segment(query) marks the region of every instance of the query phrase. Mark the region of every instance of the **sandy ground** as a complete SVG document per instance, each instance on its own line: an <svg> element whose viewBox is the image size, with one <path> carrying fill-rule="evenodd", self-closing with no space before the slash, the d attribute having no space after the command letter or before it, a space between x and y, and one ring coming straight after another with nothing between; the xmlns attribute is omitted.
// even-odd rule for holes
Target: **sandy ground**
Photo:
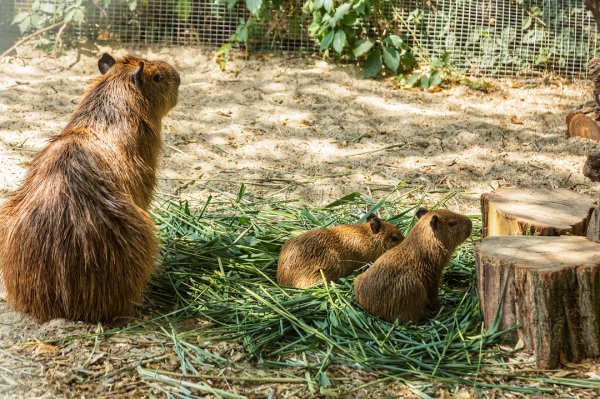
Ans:
<svg viewBox="0 0 600 399"><path fill-rule="evenodd" d="M570 108L591 98L591 88L585 82L573 83L550 77L518 81L493 81L494 91L485 94L461 85L434 93L398 90L392 81L369 81L361 79L360 72L351 66L332 65L316 58L292 56L256 56L249 60L230 60L224 73L211 59L210 52L187 48L145 50L137 54L170 62L181 72L180 103L164 121L165 144L158 193L201 201L214 189L236 192L243 181L253 193L302 198L319 206L354 191L377 194L403 181L435 188L456 189L462 193L449 203L451 209L472 213L479 212L478 194L500 187L563 187L598 199L600 187L583 177L580 170L587 154L600 150L600 143L565 136L564 116ZM57 320L41 326L10 310L0 299L0 395L43 397L82 395L91 397L127 394L138 397L136 377L120 376L112 387L78 387L77 367L97 368L98 372L136 368L139 352L158 353L165 349L153 337L141 337L143 345L124 350L119 345L119 336L95 341L78 340L45 346L24 344L95 331L96 327ZM118 56L127 52L122 49L100 48L87 55L71 50L56 60L24 46L17 56L0 60L0 200L17 187L28 162L51 135L61 130L90 79L97 74L96 58L104 49ZM123 351L121 364L116 365L96 354ZM47 367L50 358L54 367Z"/></svg>

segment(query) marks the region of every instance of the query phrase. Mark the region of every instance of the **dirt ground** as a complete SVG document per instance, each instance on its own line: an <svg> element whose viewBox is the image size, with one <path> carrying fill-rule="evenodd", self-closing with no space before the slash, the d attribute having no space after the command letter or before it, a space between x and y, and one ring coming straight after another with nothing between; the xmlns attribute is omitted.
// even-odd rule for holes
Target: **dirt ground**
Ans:
<svg viewBox="0 0 600 399"><path fill-rule="evenodd" d="M160 196L179 196L199 202L216 189L235 193L243 181L253 193L297 198L320 206L354 191L377 194L405 180L432 188L458 189L461 193L448 204L453 211L479 213L478 195L499 187L562 187L599 199L600 186L587 180L580 172L586 155L600 150L600 142L565 137L564 117L570 108L592 98L590 85L585 82L570 83L557 77L491 81L494 90L486 94L461 85L433 93L399 90L392 80L367 81L354 66L334 65L313 57L263 55L229 61L222 72L209 51L188 48L162 49L132 51L149 58L158 58L172 63L182 74L179 104L164 121L164 149L158 191ZM39 342L97 331L100 327L56 320L41 326L8 308L0 299L0 397L134 396L162 395L159 388L140 383L136 373L125 373L145 365L142 354L165 355L160 362L174 364L172 353L165 349L154 335L121 335L94 340L79 339L43 344ZM103 50L122 56L128 50L102 47L86 53L70 50L57 59L23 46L15 57L0 59L0 201L19 185L28 161L50 136L64 126L87 83L97 74L96 59ZM115 374L114 384L77 384L90 378L83 370L94 370L98 375ZM268 385L245 388L240 384L239 392L252 396L265 396L276 388ZM586 372L598 373L597 365L590 365Z"/></svg>

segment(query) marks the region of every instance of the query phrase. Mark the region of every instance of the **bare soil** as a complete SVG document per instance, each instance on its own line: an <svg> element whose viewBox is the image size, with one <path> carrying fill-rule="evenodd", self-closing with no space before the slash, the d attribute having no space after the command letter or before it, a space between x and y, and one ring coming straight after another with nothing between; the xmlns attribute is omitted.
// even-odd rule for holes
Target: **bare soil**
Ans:
<svg viewBox="0 0 600 399"><path fill-rule="evenodd" d="M253 193L278 196L323 205L355 190L375 195L404 181L438 190L442 188L461 192L447 206L458 212L479 213L479 194L501 187L561 187L599 199L600 187L580 174L587 154L600 151L600 142L565 137L564 117L571 108L591 98L591 86L586 82L570 82L547 75L526 80L491 80L493 90L487 94L459 84L436 93L400 90L394 80L364 80L356 67L330 64L318 58L289 55L262 55L228 61L226 71L221 71L209 51L186 48L162 48L131 52L150 58L158 58L172 63L181 73L180 103L164 121L164 152L160 173L158 196L177 196L200 202L213 191L236 192L243 181ZM11 310L0 298L0 397L108 397L164 395L159 387L141 381L136 368L160 364L161 368L178 370L172 348L165 346L151 330L146 334L125 332L95 339L69 338L110 328L57 320L40 325ZM57 59L22 46L17 56L0 59L0 201L19 185L28 162L50 137L64 126L87 84L97 73L96 59L104 50L120 56L128 50L103 47L86 53L71 49ZM305 385L213 381L213 386L251 396L303 397L313 395ZM380 384L354 393L367 398L375 392L392 396L414 394L402 386ZM240 356L240 369L225 372L258 376L261 372L244 363L242 350L232 345L215 348L228 356ZM573 370L571 374L600 378L598 364L591 362ZM438 391L444 397L472 397L476 392L458 387L455 392ZM337 373L368 382L373 377L366 373L340 369ZM592 397L592 392L563 390L563 394Z"/></svg>

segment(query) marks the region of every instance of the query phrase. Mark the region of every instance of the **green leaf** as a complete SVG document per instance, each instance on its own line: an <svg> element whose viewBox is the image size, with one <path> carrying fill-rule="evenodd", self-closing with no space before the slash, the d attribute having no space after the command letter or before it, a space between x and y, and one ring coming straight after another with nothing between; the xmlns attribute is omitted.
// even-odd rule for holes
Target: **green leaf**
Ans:
<svg viewBox="0 0 600 399"><path fill-rule="evenodd" d="M414 88L419 80L421 76L420 73L416 72L409 77L406 83L406 87L410 88Z"/></svg>
<svg viewBox="0 0 600 399"><path fill-rule="evenodd" d="M19 12L14 18L12 22L12 24L18 24L22 22L28 17L29 17L29 13L27 12Z"/></svg>
<svg viewBox="0 0 600 399"><path fill-rule="evenodd" d="M242 199L245 193L246 188L244 183L242 183L239 190L236 200L237 203L239 203Z"/></svg>
<svg viewBox="0 0 600 399"><path fill-rule="evenodd" d="M32 14L30 20L33 27L37 28L43 25L43 22L46 20L39 14Z"/></svg>
<svg viewBox="0 0 600 399"><path fill-rule="evenodd" d="M346 45L346 32L340 29L335 34L333 41L333 47L335 51L339 54L341 54L343 50Z"/></svg>
<svg viewBox="0 0 600 399"><path fill-rule="evenodd" d="M27 17L17 24L21 33L23 33L27 31L31 28L31 18L28 14Z"/></svg>
<svg viewBox="0 0 600 399"><path fill-rule="evenodd" d="M342 22L342 24L346 26L352 26L356 24L356 20L357 20L356 16L351 14L347 14L343 17Z"/></svg>
<svg viewBox="0 0 600 399"><path fill-rule="evenodd" d="M229 11L233 10L233 8L237 5L238 1L239 0L229 0L227 4L227 8Z"/></svg>
<svg viewBox="0 0 600 399"><path fill-rule="evenodd" d="M335 13L334 16L330 19L329 23L331 27L333 27L347 14L350 9L351 5L348 3L344 3L337 8Z"/></svg>
<svg viewBox="0 0 600 399"><path fill-rule="evenodd" d="M324 0L315 0L314 4L314 8L317 9L318 9L322 8L324 4Z"/></svg>
<svg viewBox="0 0 600 399"><path fill-rule="evenodd" d="M48 14L54 14L56 11L56 7L54 4L48 3L44 3L40 4L40 11L41 11Z"/></svg>
<svg viewBox="0 0 600 399"><path fill-rule="evenodd" d="M409 49L408 51L404 52L401 57L401 64L408 68L411 68L417 64L416 60L413 54Z"/></svg>
<svg viewBox="0 0 600 399"><path fill-rule="evenodd" d="M80 24L84 22L85 16L84 10L81 8L83 7L79 7L75 9L75 12L73 16L73 21L78 24Z"/></svg>
<svg viewBox="0 0 600 399"><path fill-rule="evenodd" d="M186 20L190 17L192 10L192 8L190 0L178 0L177 7L177 13L180 19Z"/></svg>
<svg viewBox="0 0 600 399"><path fill-rule="evenodd" d="M397 35L390 35L384 39L384 43L389 44L398 49L402 48L403 44L404 46L404 41Z"/></svg>
<svg viewBox="0 0 600 399"><path fill-rule="evenodd" d="M400 63L400 54L395 48L391 47L383 46L383 59L384 63L392 72L397 73Z"/></svg>
<svg viewBox="0 0 600 399"><path fill-rule="evenodd" d="M236 35L239 41L243 43L247 42L249 35L248 28L246 25L242 25L236 29Z"/></svg>
<svg viewBox="0 0 600 399"><path fill-rule="evenodd" d="M381 52L379 48L377 48L370 51L365 63L365 67L364 74L365 78L371 78L377 75L380 71L382 67L382 61Z"/></svg>
<svg viewBox="0 0 600 399"><path fill-rule="evenodd" d="M429 76L425 75L423 75L420 80L420 87L425 90L428 90L430 86L429 85Z"/></svg>
<svg viewBox="0 0 600 399"><path fill-rule="evenodd" d="M326 36L322 39L320 47L320 50L323 51L328 48L331 44L334 38L334 31L332 30L333 31L329 31Z"/></svg>
<svg viewBox="0 0 600 399"><path fill-rule="evenodd" d="M128 4L130 11L133 11L137 9L137 0L128 0Z"/></svg>
<svg viewBox="0 0 600 399"><path fill-rule="evenodd" d="M323 6L328 12L332 10L333 6L333 0L324 0L323 5Z"/></svg>
<svg viewBox="0 0 600 399"><path fill-rule="evenodd" d="M262 5L262 0L246 0L246 4L249 11L253 14L257 14L260 9Z"/></svg>
<svg viewBox="0 0 600 399"><path fill-rule="evenodd" d="M355 57L358 57L369 51L373 46L375 44L374 40L370 39L368 40L357 40L354 47L352 51Z"/></svg>
<svg viewBox="0 0 600 399"><path fill-rule="evenodd" d="M342 205L347 203L352 202L360 198L361 197L361 193L357 192L353 192L353 193L347 195L340 198L325 206L325 208L331 208Z"/></svg>
<svg viewBox="0 0 600 399"><path fill-rule="evenodd" d="M316 36L318 32L320 29L320 23L316 21L313 20L309 26L308 29L311 36Z"/></svg>
<svg viewBox="0 0 600 399"><path fill-rule="evenodd" d="M67 24L72 21L74 16L75 16L75 11L77 11L78 10L74 7L72 7L68 9L63 20Z"/></svg>
<svg viewBox="0 0 600 399"><path fill-rule="evenodd" d="M329 379L327 376L325 371L321 371L318 375L318 382L320 387L326 387L330 385L331 384Z"/></svg>
<svg viewBox="0 0 600 399"><path fill-rule="evenodd" d="M527 16L529 17L524 18L522 25L522 30L524 31L528 29L532 26L533 21L531 17Z"/></svg>
<svg viewBox="0 0 600 399"><path fill-rule="evenodd" d="M442 84L443 78L443 71L439 70L433 70L429 78L428 85L430 89L434 87L439 86Z"/></svg>
<svg viewBox="0 0 600 399"><path fill-rule="evenodd" d="M444 66L444 62L441 59L437 58L436 58L431 61L430 66L434 68L439 68L443 66Z"/></svg>
<svg viewBox="0 0 600 399"><path fill-rule="evenodd" d="M450 66L451 58L450 53L445 51L444 51L441 58L445 66Z"/></svg>

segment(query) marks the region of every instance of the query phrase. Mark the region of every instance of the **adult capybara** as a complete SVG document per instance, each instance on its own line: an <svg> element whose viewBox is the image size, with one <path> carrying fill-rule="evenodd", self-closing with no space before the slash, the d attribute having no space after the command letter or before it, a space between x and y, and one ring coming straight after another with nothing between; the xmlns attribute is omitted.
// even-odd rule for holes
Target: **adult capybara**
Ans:
<svg viewBox="0 0 600 399"><path fill-rule="evenodd" d="M335 281L342 277L350 274L365 263L374 261L388 249L398 245L404 238L399 229L391 223L385 222L373 215L369 215L367 223L355 225L342 225L331 228L323 228L310 231L289 240L284 244L280 252L277 271L277 280L279 284L299 288L305 288L311 285L322 281L321 270L327 281Z"/></svg>
<svg viewBox="0 0 600 399"><path fill-rule="evenodd" d="M439 308L439 287L443 271L456 247L470 236L472 228L472 221L465 216L446 210L428 211L422 208L417 211L418 221L401 244L384 253L370 268L355 279L354 285L357 302L367 311L386 320L391 322L397 319L402 322L419 321L429 313Z"/></svg>
<svg viewBox="0 0 600 399"><path fill-rule="evenodd" d="M101 74L88 88L65 128L50 139L48 143L34 158L21 185L0 210L0 273L6 289L8 302L16 309L30 314L40 322L59 317L85 321L100 321L131 313L135 304L139 301L153 268L153 259L157 251L155 228L147 212L156 180L156 169L161 146L161 120L177 103L180 77L173 67L164 62L147 60L129 55L117 60L105 53L98 62Z"/></svg>

